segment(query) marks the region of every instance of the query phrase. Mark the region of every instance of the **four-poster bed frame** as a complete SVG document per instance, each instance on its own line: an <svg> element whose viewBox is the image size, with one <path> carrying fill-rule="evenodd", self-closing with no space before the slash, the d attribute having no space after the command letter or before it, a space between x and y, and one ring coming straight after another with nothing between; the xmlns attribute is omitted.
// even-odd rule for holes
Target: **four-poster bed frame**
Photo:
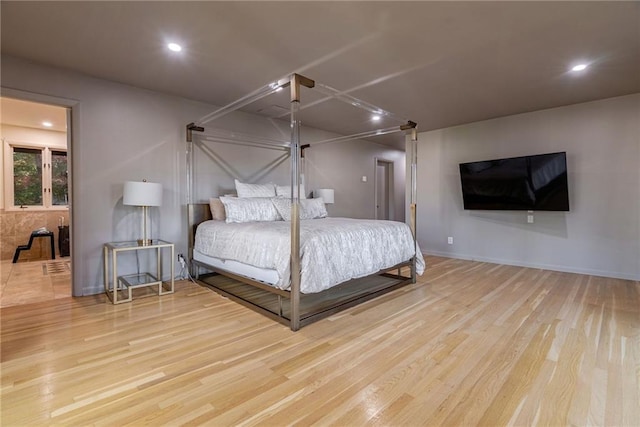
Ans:
<svg viewBox="0 0 640 427"><path fill-rule="evenodd" d="M410 133L410 178L411 182L410 201L410 228L416 253L416 182L417 136L416 123L406 120L402 125L323 140L301 145L299 113L302 87L314 88L329 99L339 100L371 113L382 113L386 116L396 116L375 106L300 75L292 75L265 86L237 100L186 126L187 156L187 196L189 231L189 256L196 279L217 292L288 326L294 331L309 323L416 281L416 254L410 260L373 274L389 280L365 287L364 292L356 292L341 284L337 286L335 298L327 300L324 294L329 293L330 289L317 294L302 294L300 290L300 190L301 182L300 165L306 148L319 144L343 141L398 132ZM234 144L285 151L289 153L291 178L291 248L290 259L291 281L289 290L284 290L208 265L193 258L195 231L198 224L211 218L208 204L198 203L194 200L194 138L198 140ZM290 89L291 106L290 110L291 140L286 142L218 130L205 135L204 125L286 87ZM200 275L200 267L232 279L277 297L277 303L270 303L253 295L249 298L246 290L233 291L234 286L226 287L206 279L212 275ZM207 154L224 167L213 152L208 149ZM409 268L410 275L402 275L402 268ZM362 282L362 278L346 282ZM200 149L207 150L203 144L199 144ZM303 304L307 311L300 311ZM290 304L282 303L287 298ZM353 284L354 290L359 286Z"/></svg>

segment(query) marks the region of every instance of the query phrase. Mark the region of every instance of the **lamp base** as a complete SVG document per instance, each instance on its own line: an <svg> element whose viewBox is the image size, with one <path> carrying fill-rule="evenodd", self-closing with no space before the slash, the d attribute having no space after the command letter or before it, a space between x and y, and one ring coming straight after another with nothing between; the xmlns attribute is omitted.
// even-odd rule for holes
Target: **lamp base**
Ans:
<svg viewBox="0 0 640 427"><path fill-rule="evenodd" d="M138 246L149 246L153 244L153 240L151 239L138 239L137 242Z"/></svg>

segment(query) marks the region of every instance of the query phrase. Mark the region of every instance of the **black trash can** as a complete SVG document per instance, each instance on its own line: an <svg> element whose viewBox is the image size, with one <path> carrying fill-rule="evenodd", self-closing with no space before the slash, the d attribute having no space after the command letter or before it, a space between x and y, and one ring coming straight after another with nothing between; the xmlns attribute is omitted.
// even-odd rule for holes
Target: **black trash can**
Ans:
<svg viewBox="0 0 640 427"><path fill-rule="evenodd" d="M58 244L59 254L62 257L69 256L70 254L69 230L69 225L59 226Z"/></svg>

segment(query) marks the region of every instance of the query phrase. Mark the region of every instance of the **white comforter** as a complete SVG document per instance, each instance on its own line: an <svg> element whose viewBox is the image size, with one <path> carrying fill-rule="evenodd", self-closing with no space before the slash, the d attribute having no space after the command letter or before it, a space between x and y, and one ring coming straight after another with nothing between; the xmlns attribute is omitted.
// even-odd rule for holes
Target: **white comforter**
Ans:
<svg viewBox="0 0 640 427"><path fill-rule="evenodd" d="M341 218L325 218L300 221L301 275L301 293L319 292L350 279L366 276L408 260L414 256L414 243L409 227L403 223L392 221L368 220ZM232 260L262 268L276 270L280 280L274 286L284 290L290 288L290 222L281 221L265 222L227 223L220 221L206 221L198 226L194 249L206 255L226 260ZM424 259L418 247L417 252L417 273L422 274L425 267Z"/></svg>

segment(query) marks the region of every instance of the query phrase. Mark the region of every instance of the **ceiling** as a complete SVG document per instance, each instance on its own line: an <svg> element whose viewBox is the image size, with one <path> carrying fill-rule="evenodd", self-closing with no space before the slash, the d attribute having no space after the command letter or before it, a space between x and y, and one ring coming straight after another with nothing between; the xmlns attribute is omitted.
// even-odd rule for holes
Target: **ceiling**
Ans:
<svg viewBox="0 0 640 427"><path fill-rule="evenodd" d="M640 2L333 2L17 2L1 1L1 53L81 72L98 77L223 106L258 88L294 71L418 123L418 130L430 130L519 113L640 92ZM333 107L334 102L318 104L303 111L303 124L344 133L371 128L368 116L346 114L344 107ZM246 111L275 116L288 107L285 95L277 99L245 107ZM375 137L378 142L404 147L402 134ZM178 54L165 47L171 40L184 46ZM577 73L568 70L577 63L589 63L588 69ZM323 99L322 95L303 95L303 101Z"/></svg>
<svg viewBox="0 0 640 427"><path fill-rule="evenodd" d="M2 97L0 100L0 119L2 124L53 131L66 132L67 126L67 109L62 107ZM48 123L48 126L42 123Z"/></svg>

